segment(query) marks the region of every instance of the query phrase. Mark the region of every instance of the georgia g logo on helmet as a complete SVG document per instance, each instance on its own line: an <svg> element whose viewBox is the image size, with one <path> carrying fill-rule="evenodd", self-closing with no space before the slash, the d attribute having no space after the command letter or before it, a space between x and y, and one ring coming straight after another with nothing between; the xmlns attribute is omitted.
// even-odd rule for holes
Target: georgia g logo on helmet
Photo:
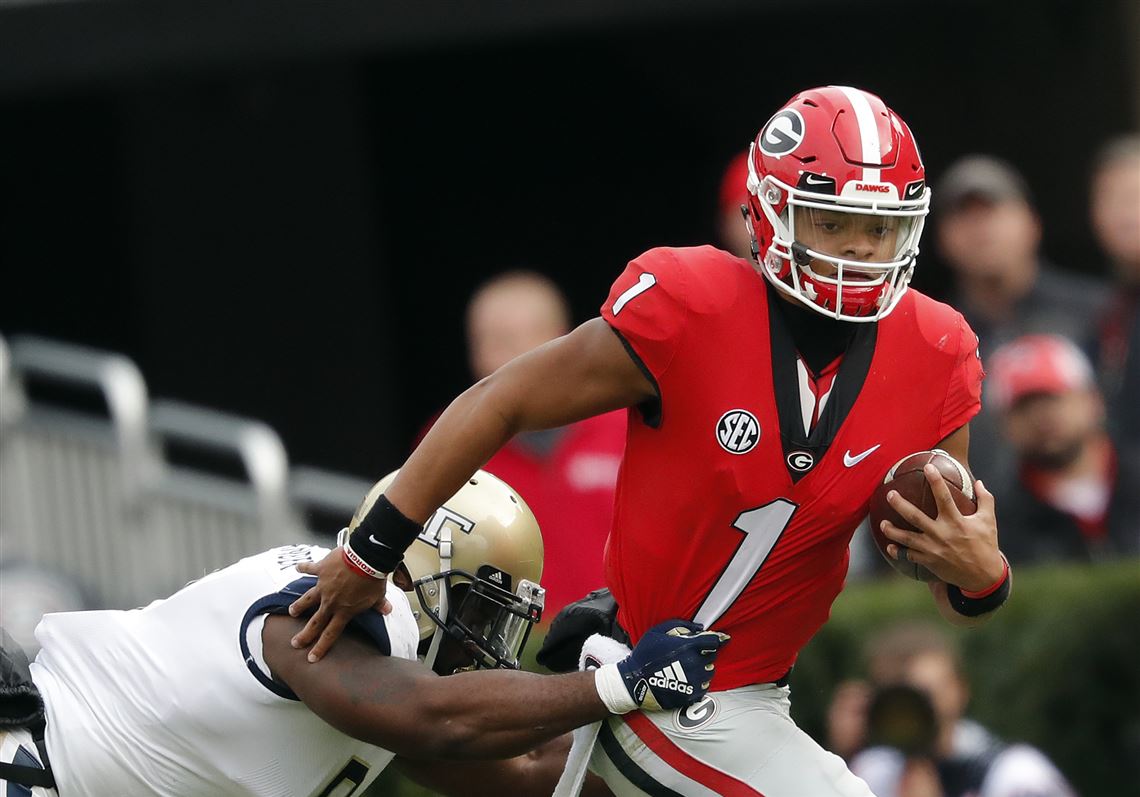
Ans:
<svg viewBox="0 0 1140 797"><path fill-rule="evenodd" d="M776 157L788 154L795 150L804 140L805 130L805 123L802 115L796 109L785 109L774 115L769 121L758 138L761 150L767 155Z"/></svg>

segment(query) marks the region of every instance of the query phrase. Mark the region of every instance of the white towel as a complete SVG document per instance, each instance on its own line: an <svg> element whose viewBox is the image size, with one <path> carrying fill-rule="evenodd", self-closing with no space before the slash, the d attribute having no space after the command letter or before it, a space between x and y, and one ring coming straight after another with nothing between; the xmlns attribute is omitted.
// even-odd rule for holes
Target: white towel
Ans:
<svg viewBox="0 0 1140 797"><path fill-rule="evenodd" d="M552 797L578 797L582 788L592 753L602 721L574 729L572 745L564 769ZM598 668L603 665L619 661L630 655L632 649L617 640L595 633L587 639L583 646L579 660L579 668L584 671Z"/></svg>

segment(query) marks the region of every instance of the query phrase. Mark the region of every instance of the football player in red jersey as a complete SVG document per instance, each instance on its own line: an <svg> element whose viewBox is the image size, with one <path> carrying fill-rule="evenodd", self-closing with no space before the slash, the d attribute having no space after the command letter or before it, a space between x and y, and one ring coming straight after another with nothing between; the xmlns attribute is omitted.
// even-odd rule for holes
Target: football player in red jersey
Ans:
<svg viewBox="0 0 1140 797"><path fill-rule="evenodd" d="M766 123L750 149L746 221L754 242L752 263L711 247L654 249L633 260L617 280L597 319L501 368L454 401L343 551L312 567L321 580L294 608L320 607L294 644L312 645L311 660L324 654L351 614L382 601L381 583L425 518L504 442L519 431L557 426L620 407L632 408L606 559L607 581L620 607L618 620L634 642L658 620L681 616L732 635L706 702L658 719L638 712L604 725L591 763L617 794L870 795L865 785L789 720L786 678L798 652L825 621L845 578L849 541L884 473L905 455L938 446L966 464L970 421L979 408L982 376L976 337L958 312L908 288L930 195L918 150L908 126L875 95L851 87L829 86L798 93ZM1009 595L1009 568L998 548L993 496L977 482L978 512L961 516L936 470L926 473L939 507L934 520L893 494L893 506L922 534L886 526L892 553L923 565L940 578L929 585L942 616L956 624L984 621Z"/></svg>

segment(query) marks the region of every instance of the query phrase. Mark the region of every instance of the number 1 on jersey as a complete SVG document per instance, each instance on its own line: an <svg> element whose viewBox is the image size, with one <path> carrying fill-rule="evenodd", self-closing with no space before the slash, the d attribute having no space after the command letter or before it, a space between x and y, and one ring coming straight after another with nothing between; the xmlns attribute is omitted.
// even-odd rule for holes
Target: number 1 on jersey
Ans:
<svg viewBox="0 0 1140 797"><path fill-rule="evenodd" d="M779 498L763 506L741 512L733 523L733 527L744 533L744 538L692 620L708 629L724 615L762 566L799 507L787 499Z"/></svg>
<svg viewBox="0 0 1140 797"><path fill-rule="evenodd" d="M628 302L656 284L656 279L653 274L646 272L639 276L638 282L622 293L615 301L612 308L612 313L616 317Z"/></svg>

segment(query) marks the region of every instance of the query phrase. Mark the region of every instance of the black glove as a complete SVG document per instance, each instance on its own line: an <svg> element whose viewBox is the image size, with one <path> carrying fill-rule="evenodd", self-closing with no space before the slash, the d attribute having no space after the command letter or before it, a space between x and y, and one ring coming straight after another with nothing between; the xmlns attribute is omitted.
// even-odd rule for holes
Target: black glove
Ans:
<svg viewBox="0 0 1140 797"><path fill-rule="evenodd" d="M45 716L45 711L43 699L31 676L28 658L22 648L0 627L0 728L25 727L34 726L43 721Z"/></svg>
<svg viewBox="0 0 1140 797"><path fill-rule="evenodd" d="M536 658L538 664L554 672L577 672L582 647L586 639L596 633L610 637L628 645L630 636L617 624L618 607L609 589L604 588L591 592L583 598L568 604L560 610L553 621Z"/></svg>

